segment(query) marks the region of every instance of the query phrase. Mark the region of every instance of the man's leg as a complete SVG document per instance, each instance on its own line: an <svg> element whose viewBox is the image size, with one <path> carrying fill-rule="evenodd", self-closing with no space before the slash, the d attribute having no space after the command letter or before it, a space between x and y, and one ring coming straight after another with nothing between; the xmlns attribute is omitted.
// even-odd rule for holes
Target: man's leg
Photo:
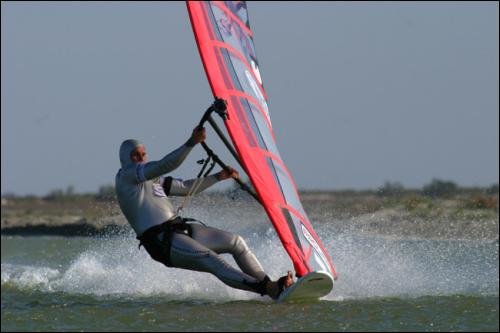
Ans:
<svg viewBox="0 0 500 333"><path fill-rule="evenodd" d="M222 230L197 224L190 224L192 229L192 238L218 254L225 253L231 254L242 271L260 281L264 279L266 275L261 265L255 255L251 251L242 237L238 235Z"/></svg>
<svg viewBox="0 0 500 333"><path fill-rule="evenodd" d="M260 282L252 276L238 270L233 267L215 252L192 238L186 235L178 233L173 233L171 243L170 258L174 267L204 272L208 272L213 274L226 284L234 288L261 293L254 286Z"/></svg>

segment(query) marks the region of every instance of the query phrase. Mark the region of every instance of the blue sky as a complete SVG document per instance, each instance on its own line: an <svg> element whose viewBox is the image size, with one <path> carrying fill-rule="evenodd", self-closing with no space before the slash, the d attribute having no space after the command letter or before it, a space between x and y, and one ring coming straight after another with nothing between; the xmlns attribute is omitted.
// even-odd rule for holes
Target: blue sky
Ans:
<svg viewBox="0 0 500 333"><path fill-rule="evenodd" d="M499 156L499 2L270 2L249 2L248 9L263 81L269 97L269 107L278 147L299 189L355 189L376 188L388 181L399 181L406 187L420 187L436 178L453 181L463 186L487 186L498 182ZM212 99L184 2L12 2L1 3L1 193L44 195L54 189L64 189L72 184L77 192L95 192L101 185L112 184L119 165L118 148L123 139L136 138L145 143L151 159L158 159L184 142ZM196 148L174 175L187 178L197 175L198 165L194 162L203 156L203 149ZM208 141L229 164L236 164L224 150L213 132L208 132Z"/></svg>

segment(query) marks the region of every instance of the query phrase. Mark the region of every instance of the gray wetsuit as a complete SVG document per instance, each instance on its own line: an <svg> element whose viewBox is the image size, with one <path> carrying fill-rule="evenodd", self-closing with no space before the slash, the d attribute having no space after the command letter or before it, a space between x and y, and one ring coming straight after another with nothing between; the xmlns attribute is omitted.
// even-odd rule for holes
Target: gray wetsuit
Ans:
<svg viewBox="0 0 500 333"><path fill-rule="evenodd" d="M195 179L185 181L162 176L177 168L185 159L194 145L190 140L180 147L159 160L146 163L134 163L130 157L131 152L142 143L135 140L125 140L120 147L121 168L117 173L115 181L116 192L121 210L139 237L167 221L172 221L176 216L176 210L167 195L174 195L183 196L187 195ZM255 285L264 280L266 275L257 259L241 237L232 233L203 225L192 223L190 227L190 233L172 232L167 248L169 252L167 262L174 267L212 273L229 286L240 289L263 293L255 289ZM209 176L204 179L198 191L204 190L219 181L215 176ZM224 252L233 256L241 271L233 267L220 256ZM144 245L154 259L166 263L161 254L152 255L149 246ZM160 243L166 241L161 232L154 240Z"/></svg>

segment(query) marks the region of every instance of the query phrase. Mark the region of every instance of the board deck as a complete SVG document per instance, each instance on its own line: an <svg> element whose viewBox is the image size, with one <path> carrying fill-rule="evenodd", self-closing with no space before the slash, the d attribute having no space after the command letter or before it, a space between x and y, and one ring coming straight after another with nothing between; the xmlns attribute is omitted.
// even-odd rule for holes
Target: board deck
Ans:
<svg viewBox="0 0 500 333"><path fill-rule="evenodd" d="M282 302L302 300L311 300L318 299L329 294L333 286L333 278L327 273L319 271L312 272L300 278L291 286L282 292L277 301Z"/></svg>

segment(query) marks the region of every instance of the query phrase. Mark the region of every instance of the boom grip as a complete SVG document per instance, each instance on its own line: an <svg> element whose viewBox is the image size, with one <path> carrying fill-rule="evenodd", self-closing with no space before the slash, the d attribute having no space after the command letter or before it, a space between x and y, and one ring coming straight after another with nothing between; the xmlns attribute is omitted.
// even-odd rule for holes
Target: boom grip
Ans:
<svg viewBox="0 0 500 333"><path fill-rule="evenodd" d="M224 120L228 119L228 114L227 116L226 110L218 109L214 106L216 103L215 101L205 112L202 117L197 127L202 127L204 123L208 121L214 129L225 145L239 164L243 167L241 162L236 152L215 122L211 116L211 113L214 112L218 113ZM221 160L205 142L201 142L202 146L209 156L211 156L216 163L220 165L223 169L228 170L228 166ZM240 187L254 197L258 202L262 204L259 198L255 192L246 184L239 179L232 178L240 185Z"/></svg>

